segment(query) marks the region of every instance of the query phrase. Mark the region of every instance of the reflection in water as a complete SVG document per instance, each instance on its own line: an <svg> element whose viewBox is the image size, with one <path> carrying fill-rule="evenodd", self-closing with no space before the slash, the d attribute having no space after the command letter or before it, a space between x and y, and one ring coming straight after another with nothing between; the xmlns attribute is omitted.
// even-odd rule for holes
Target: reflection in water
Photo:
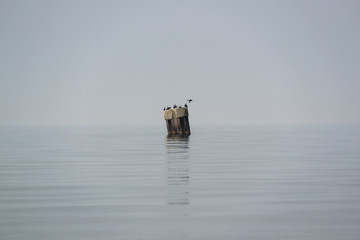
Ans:
<svg viewBox="0 0 360 240"><path fill-rule="evenodd" d="M188 188L190 176L189 175L189 136L167 136L166 141L167 159L167 174L168 172L167 181L169 189L168 194L168 204L173 205L185 205L189 204L189 192Z"/></svg>

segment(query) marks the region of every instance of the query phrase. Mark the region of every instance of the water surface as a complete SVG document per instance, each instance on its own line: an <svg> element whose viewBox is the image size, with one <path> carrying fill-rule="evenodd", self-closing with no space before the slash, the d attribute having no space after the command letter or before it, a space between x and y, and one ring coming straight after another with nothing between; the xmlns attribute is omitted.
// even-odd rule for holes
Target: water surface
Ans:
<svg viewBox="0 0 360 240"><path fill-rule="evenodd" d="M0 240L17 239L87 239L235 239L360 239L360 126L341 126L215 127L192 127L193 134L189 137L167 137L164 127L143 127L15 126L1 126L0 131Z"/></svg>

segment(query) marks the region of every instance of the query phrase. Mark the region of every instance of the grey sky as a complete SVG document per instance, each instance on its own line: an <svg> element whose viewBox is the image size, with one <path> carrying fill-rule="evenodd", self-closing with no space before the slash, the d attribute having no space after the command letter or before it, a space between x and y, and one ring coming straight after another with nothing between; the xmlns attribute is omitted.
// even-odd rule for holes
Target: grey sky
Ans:
<svg viewBox="0 0 360 240"><path fill-rule="evenodd" d="M0 123L37 124L82 124L163 123L162 110L164 105L181 104L189 97L194 99L190 111L191 123L318 123L360 123L360 1L143 1L26 1L0 0Z"/></svg>

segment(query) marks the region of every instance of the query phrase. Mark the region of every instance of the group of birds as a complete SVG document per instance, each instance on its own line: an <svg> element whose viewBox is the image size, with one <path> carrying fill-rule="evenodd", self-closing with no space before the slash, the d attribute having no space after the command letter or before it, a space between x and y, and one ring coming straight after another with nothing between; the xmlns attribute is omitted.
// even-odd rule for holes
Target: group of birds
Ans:
<svg viewBox="0 0 360 240"><path fill-rule="evenodd" d="M173 109L179 108L183 108L181 104L179 107L175 104L174 104L172 108L175 108ZM171 108L172 107L164 107L163 110L165 111L166 110L170 110ZM187 101L185 101L189 103L189 104L194 100L190 99L187 99ZM186 104L185 102L184 107L187 108L188 107L187 103Z"/></svg>

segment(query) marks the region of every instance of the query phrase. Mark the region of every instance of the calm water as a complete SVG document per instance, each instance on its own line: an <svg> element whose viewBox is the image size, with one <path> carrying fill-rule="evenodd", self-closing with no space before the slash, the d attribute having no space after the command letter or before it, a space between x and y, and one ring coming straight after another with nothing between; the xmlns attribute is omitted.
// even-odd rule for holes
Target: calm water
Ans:
<svg viewBox="0 0 360 240"><path fill-rule="evenodd" d="M46 239L64 240L93 239L157 239L299 239L360 239L360 127L349 126L309 127L192 127L193 133L189 138L166 138L165 126L153 127L16 127L2 126L0 130L0 240L29 239L33 240Z"/></svg>

